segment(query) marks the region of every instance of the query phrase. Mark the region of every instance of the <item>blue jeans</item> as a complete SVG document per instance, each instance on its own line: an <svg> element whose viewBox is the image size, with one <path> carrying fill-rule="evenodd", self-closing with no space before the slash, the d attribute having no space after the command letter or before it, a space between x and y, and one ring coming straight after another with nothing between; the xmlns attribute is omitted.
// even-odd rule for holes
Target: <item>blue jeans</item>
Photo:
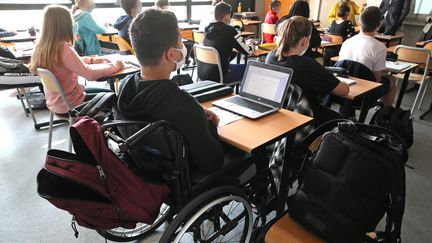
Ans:
<svg viewBox="0 0 432 243"><path fill-rule="evenodd" d="M229 67L229 72L225 75L224 80L224 84L230 84L230 83L242 81L244 73L246 68L246 64L230 64Z"/></svg>

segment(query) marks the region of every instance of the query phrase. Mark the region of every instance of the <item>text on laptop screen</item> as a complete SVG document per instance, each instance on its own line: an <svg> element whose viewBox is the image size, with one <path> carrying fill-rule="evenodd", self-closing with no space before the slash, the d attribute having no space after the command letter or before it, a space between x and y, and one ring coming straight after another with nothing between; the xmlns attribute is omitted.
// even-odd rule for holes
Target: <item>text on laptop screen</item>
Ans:
<svg viewBox="0 0 432 243"><path fill-rule="evenodd" d="M287 73L271 70L265 68L254 66L250 66L245 78L244 86L242 90L243 92L269 100L280 103L284 95L286 85L289 79L289 74Z"/></svg>

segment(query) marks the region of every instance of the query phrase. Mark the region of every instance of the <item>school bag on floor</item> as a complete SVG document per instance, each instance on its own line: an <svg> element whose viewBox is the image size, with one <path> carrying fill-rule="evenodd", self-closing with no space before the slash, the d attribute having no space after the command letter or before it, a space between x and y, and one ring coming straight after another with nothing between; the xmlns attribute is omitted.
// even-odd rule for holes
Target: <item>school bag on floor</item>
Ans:
<svg viewBox="0 0 432 243"><path fill-rule="evenodd" d="M333 243L352 242L363 242L366 238L366 233L375 231L378 224L385 214L387 214L386 228L383 237L386 242L400 242L401 227L405 200L405 177L404 164L407 160L406 147L397 135L385 128L349 122L341 122L333 130L324 134L318 149L310 155L305 156L304 171L299 181L300 185L297 191L291 198L289 204L289 214L293 219L325 240ZM309 136L314 136L315 132Z"/></svg>
<svg viewBox="0 0 432 243"><path fill-rule="evenodd" d="M123 161L118 158L108 147L103 131L97 121L89 117L84 117L78 117L70 129L71 138L74 146L75 154L53 149L48 151L44 168L37 175L38 189L39 195L47 200L56 207L67 211L73 215L73 220L72 224L77 236L77 232L74 226L74 220L81 226L93 229L110 229L118 227L129 228L135 228L137 222L152 224L158 215L161 204L166 198L170 190L167 185L147 182L132 172ZM150 123L145 129L150 130L163 123Z"/></svg>
<svg viewBox="0 0 432 243"><path fill-rule="evenodd" d="M384 127L389 129L395 133L404 141L407 148L411 147L413 143L413 120L411 114L409 110L403 110L400 108L395 109L394 107L391 106L382 108L376 111L371 120L369 124Z"/></svg>

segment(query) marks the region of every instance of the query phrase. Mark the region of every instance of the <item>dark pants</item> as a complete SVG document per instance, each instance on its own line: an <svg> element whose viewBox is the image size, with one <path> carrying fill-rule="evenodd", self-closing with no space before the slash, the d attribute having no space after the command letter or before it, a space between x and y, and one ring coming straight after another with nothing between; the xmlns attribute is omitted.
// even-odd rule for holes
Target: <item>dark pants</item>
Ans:
<svg viewBox="0 0 432 243"><path fill-rule="evenodd" d="M229 68L229 72L225 75L224 79L224 83L227 84L229 84L235 82L242 81L244 73L246 68L246 64L230 64Z"/></svg>

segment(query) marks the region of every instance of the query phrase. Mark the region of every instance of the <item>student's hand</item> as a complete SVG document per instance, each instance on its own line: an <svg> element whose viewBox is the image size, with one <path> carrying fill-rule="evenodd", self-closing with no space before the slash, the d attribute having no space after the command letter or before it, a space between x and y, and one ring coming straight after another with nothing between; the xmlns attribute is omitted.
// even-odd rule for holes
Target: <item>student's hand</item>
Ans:
<svg viewBox="0 0 432 243"><path fill-rule="evenodd" d="M118 60L114 62L114 64L117 69L117 70L121 70L124 69L124 65L122 61L120 60Z"/></svg>
<svg viewBox="0 0 432 243"><path fill-rule="evenodd" d="M331 36L324 34L325 35L321 35L321 39L325 41L331 42L332 40Z"/></svg>
<svg viewBox="0 0 432 243"><path fill-rule="evenodd" d="M215 113L210 110L206 109L204 109L206 116L207 119L211 121L212 121L216 128L217 127L218 127L219 122L219 118Z"/></svg>

